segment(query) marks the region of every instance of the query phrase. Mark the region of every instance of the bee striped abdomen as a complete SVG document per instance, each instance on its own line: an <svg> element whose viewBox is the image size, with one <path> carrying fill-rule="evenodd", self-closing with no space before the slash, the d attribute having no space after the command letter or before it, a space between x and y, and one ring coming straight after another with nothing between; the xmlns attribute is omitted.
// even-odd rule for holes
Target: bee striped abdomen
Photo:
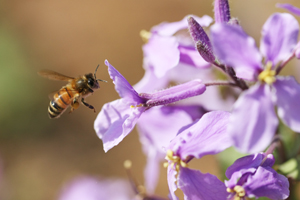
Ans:
<svg viewBox="0 0 300 200"><path fill-rule="evenodd" d="M50 118L56 118L60 116L66 109L71 103L73 99L74 95L72 91L67 87L64 87L55 94L52 101L51 100L48 109L48 113Z"/></svg>

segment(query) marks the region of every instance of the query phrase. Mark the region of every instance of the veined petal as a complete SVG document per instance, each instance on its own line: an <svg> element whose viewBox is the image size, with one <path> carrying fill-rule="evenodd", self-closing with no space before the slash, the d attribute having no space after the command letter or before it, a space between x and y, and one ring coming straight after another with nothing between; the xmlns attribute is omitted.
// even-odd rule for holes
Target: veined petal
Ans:
<svg viewBox="0 0 300 200"><path fill-rule="evenodd" d="M242 152L255 153L264 150L270 143L275 133L278 124L278 120L274 110L274 105L271 99L271 92L269 86L265 84L263 85L258 83L249 89L244 92L240 96L236 102L233 109L228 127L228 132L231 136L233 140L236 147Z"/></svg>
<svg viewBox="0 0 300 200"><path fill-rule="evenodd" d="M249 197L267 197L271 199L284 199L288 198L289 194L289 184L288 179L284 176L280 174L278 174L275 170L270 167L258 167L255 174L254 175L249 177L248 181L245 183L244 188L246 192Z"/></svg>
<svg viewBox="0 0 300 200"><path fill-rule="evenodd" d="M284 123L294 131L296 132L300 132L300 105L299 101L300 97L300 86L294 78L295 77L288 76L290 77L283 77L277 76L276 82L273 85L275 89L276 94L276 98L278 109L278 113L279 117L283 120Z"/></svg>
<svg viewBox="0 0 300 200"><path fill-rule="evenodd" d="M154 192L159 176L159 167L160 162L164 160L165 154L164 146L165 148L176 135L179 129L191 123L192 123L192 117L187 113L183 110L177 107L169 106L165 107L154 107L150 109L143 113L138 122L137 125L143 150L147 157L147 164L145 168L145 183L146 191L150 193ZM196 109L193 110L196 111ZM172 124L172 126L169 125Z"/></svg>
<svg viewBox="0 0 300 200"><path fill-rule="evenodd" d="M104 64L108 66L108 71L112 80L115 85L115 88L118 93L120 97L126 99L127 101L136 102L136 104L139 104L143 102L143 101L138 95L138 94L129 83L123 76L123 75L118 72L106 59Z"/></svg>
<svg viewBox="0 0 300 200"><path fill-rule="evenodd" d="M291 15L287 13L276 13L271 16L268 19L265 23L262 30L262 37L260 46L260 50L264 57L266 57L266 62L271 61L274 65L286 59L291 55L293 50L296 45L299 31L299 25L296 19Z"/></svg>
<svg viewBox="0 0 300 200"><path fill-rule="evenodd" d="M278 7L283 8L287 10L292 13L300 16L300 8L298 8L290 4L279 4L279 3L275 5Z"/></svg>
<svg viewBox="0 0 300 200"><path fill-rule="evenodd" d="M198 158L200 158L205 155L218 153L231 146L232 144L230 139L226 132L226 130L230 113L223 111L213 111L203 115L201 119L197 122L177 135L171 142L168 148L172 150L178 156L180 156L181 160L184 160L191 156Z"/></svg>
<svg viewBox="0 0 300 200"><path fill-rule="evenodd" d="M199 119L204 112L200 108L200 106L161 106L159 107L154 107L150 109L143 113L138 122L138 128L140 135L140 139L143 146L145 153L147 151L149 146L154 146L157 150L165 155L165 150L162 148L168 146L170 142L176 135L181 128L193 122L195 115ZM191 116L188 110L184 110L189 108L194 110L191 110ZM172 124L172 126L169 125Z"/></svg>
<svg viewBox="0 0 300 200"><path fill-rule="evenodd" d="M188 168L181 168L179 173L178 182L178 186L183 192L186 200L226 200L228 195L227 191L226 193L226 188L223 182L220 181L217 177L213 175L208 173L204 174L199 171L190 169Z"/></svg>
<svg viewBox="0 0 300 200"><path fill-rule="evenodd" d="M235 69L237 77L249 80L256 80L258 73L262 70L261 63L262 58L256 46L253 38L249 36L243 31L241 27L237 26L233 26L225 24L214 24L211 29L211 40L215 54L221 62L229 66L231 66Z"/></svg>
<svg viewBox="0 0 300 200"><path fill-rule="evenodd" d="M178 42L176 38L171 36L167 37L161 36L157 34L153 34L149 40L148 43L143 46L143 50L145 55L150 62L151 60L151 65L153 66L154 74L159 78L165 75L166 72L171 69L178 65L180 58L180 52L178 48Z"/></svg>
<svg viewBox="0 0 300 200"><path fill-rule="evenodd" d="M263 153L259 153L257 154L253 154L240 158L233 163L232 165L227 168L226 173L225 173L227 178L230 179L233 173L242 169L255 168L257 168L261 163L264 158L265 157Z"/></svg>
<svg viewBox="0 0 300 200"><path fill-rule="evenodd" d="M273 154L264 155L266 154L264 153L255 153L257 154L253 154L246 156L242 157L236 160L232 165L228 167L225 174L228 179L231 179L232 174L237 171L244 169L256 168L259 166L268 167L272 167L275 162L275 160Z"/></svg>
<svg viewBox="0 0 300 200"><path fill-rule="evenodd" d="M229 180L225 180L225 183L226 187L233 189L236 185L242 185L247 181L248 177L254 174L256 170L256 168L248 168L244 169L240 169L239 171L234 171L236 172L232 173Z"/></svg>
<svg viewBox="0 0 300 200"><path fill-rule="evenodd" d="M123 138L127 136L134 127L139 117L143 113L146 108L144 107L140 107L130 108L130 104L127 104L123 99L119 99L112 102L105 104L100 112L97 117L94 123L94 128L98 136L103 142L104 151L106 152L121 142Z"/></svg>

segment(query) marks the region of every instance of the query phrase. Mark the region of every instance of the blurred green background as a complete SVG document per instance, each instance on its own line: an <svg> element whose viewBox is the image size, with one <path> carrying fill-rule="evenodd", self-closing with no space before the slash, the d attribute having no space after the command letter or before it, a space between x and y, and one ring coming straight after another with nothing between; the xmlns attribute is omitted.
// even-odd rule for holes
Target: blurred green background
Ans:
<svg viewBox="0 0 300 200"><path fill-rule="evenodd" d="M140 30L144 29L149 30L153 26L163 21L177 21L189 14L201 16L205 14L213 16L213 1L207 0L109 0L88 0L84 1L68 0L61 1L57 0L48 1L30 0L23 1L17 0L2 0L0 8L0 89L1 93L0 106L0 160L1 165L0 182L0 200L47 200L56 199L64 183L76 176L81 174L98 175L105 177L127 177L123 168L123 160L128 159L132 160L134 174L139 181L143 183L143 170L145 163L145 158L142 153L136 132L132 133L119 145L105 154L102 148L102 143L95 133L93 127L94 120L98 114L82 106L72 114L66 113L56 120L49 120L47 113L47 107L49 103L48 94L61 88L66 83L57 81L51 81L38 76L37 71L44 69L50 69L73 77L94 71L97 65L102 65L98 70L97 77L110 82L101 84L101 89L85 100L99 112L103 104L119 98L107 73L107 68L103 63L106 58L122 73L132 85L142 78L144 72L142 66L143 54L141 48L143 42L139 36ZM300 8L300 1L250 0L230 0L231 15L239 19L244 29L259 42L261 27L271 13L285 11L275 7L276 2L291 3ZM193 164L197 169L219 175L217 162L214 157L208 156ZM166 196L168 192L166 178L166 174L162 173L157 193ZM295 61L289 65L298 65Z"/></svg>

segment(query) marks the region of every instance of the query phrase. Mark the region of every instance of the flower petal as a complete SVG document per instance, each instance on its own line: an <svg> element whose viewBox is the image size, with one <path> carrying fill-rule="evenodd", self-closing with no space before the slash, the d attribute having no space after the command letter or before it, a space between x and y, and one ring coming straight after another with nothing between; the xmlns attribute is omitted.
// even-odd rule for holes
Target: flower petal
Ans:
<svg viewBox="0 0 300 200"><path fill-rule="evenodd" d="M194 67L201 69L205 68L209 68L210 67L210 63L206 62L199 54L198 51L196 51L194 47L180 46L179 45L180 55L180 62L191 66Z"/></svg>
<svg viewBox="0 0 300 200"><path fill-rule="evenodd" d="M226 173L225 173L227 178L230 179L233 173L242 169L255 168L257 168L261 163L264 158L265 157L263 153L259 153L257 154L253 154L237 159L232 165L227 168Z"/></svg>
<svg viewBox="0 0 300 200"><path fill-rule="evenodd" d="M231 146L231 141L229 137L226 132L226 130L230 113L222 111L213 111L206 114L196 123L183 131L172 140L169 149L170 149L183 160L187 159L190 155L199 159L205 155L218 153Z"/></svg>
<svg viewBox="0 0 300 200"><path fill-rule="evenodd" d="M127 181L123 180L111 179L99 179L92 177L86 176L76 178L71 182L66 185L59 196L59 200L89 200L110 199L127 200L131 200L135 197L130 186ZM114 192L117 190L119 192Z"/></svg>
<svg viewBox="0 0 300 200"><path fill-rule="evenodd" d="M152 146L149 146L147 152L147 162L144 171L145 183L145 187L148 195L149 194L154 194L159 178L160 172L160 163L164 158L163 154L157 151L157 149Z"/></svg>
<svg viewBox="0 0 300 200"><path fill-rule="evenodd" d="M123 76L123 75L118 72L106 59L105 61L105 65L107 65L109 74L115 85L115 88L121 98L127 99L129 101L134 101L138 104L143 102L141 98L138 95L138 94L129 83Z"/></svg>
<svg viewBox="0 0 300 200"><path fill-rule="evenodd" d="M176 182L177 181L176 177L177 171L172 168L174 167L168 166L167 173L167 178L170 194L172 200L178 200L178 198L175 194L175 192L177 189L178 188Z"/></svg>
<svg viewBox="0 0 300 200"><path fill-rule="evenodd" d="M282 8L286 9L287 10L292 13L300 16L300 8L298 8L290 4L283 4L277 3L276 6Z"/></svg>
<svg viewBox="0 0 300 200"><path fill-rule="evenodd" d="M146 111L140 118L137 124L140 135L140 140L143 145L145 153L147 151L149 146L153 146L160 152L165 154L165 150L162 148L168 146L170 142L176 135L181 128L193 122L194 116L200 118L203 113L203 110L201 110L200 106L164 106L162 107L154 107ZM191 112L192 116L184 109L189 109L190 107ZM172 124L172 126L169 125Z"/></svg>
<svg viewBox="0 0 300 200"><path fill-rule="evenodd" d="M294 131L296 132L300 132L300 106L299 102L300 96L300 86L293 77L289 76L290 77L283 77L277 76L277 80L276 81L273 85L275 89L276 93L276 98L278 109L278 113L279 117L283 120L284 123Z"/></svg>
<svg viewBox="0 0 300 200"><path fill-rule="evenodd" d="M160 90L167 87L168 85L168 81L165 77L159 78L156 77L153 71L153 68L151 67L147 67L144 75L142 79L132 87L140 93L155 92L153 91Z"/></svg>
<svg viewBox="0 0 300 200"><path fill-rule="evenodd" d="M271 61L274 65L290 57L296 44L299 30L299 25L296 19L291 15L287 13L276 13L271 16L268 19L265 23L262 30L262 37L260 46L260 50L264 57L266 57L266 62Z"/></svg>
<svg viewBox="0 0 300 200"><path fill-rule="evenodd" d="M224 24L214 24L211 29L211 40L213 47L214 52L223 64L225 64L234 68L238 77L250 80L256 80L256 77L261 70L262 70L261 63L262 58L256 46L253 38L249 36L243 31L241 27Z"/></svg>
<svg viewBox="0 0 300 200"><path fill-rule="evenodd" d="M131 108L129 104L125 103L123 99L119 99L112 102L105 104L100 112L97 117L94 123L94 128L98 136L103 142L104 151L106 152L113 147L120 143L123 139L123 138L127 136L134 127L138 119L143 112L146 108L145 107Z"/></svg>
<svg viewBox="0 0 300 200"><path fill-rule="evenodd" d="M147 157L147 164L145 170L145 185L147 192L152 193L154 192L159 176L159 163L164 160L165 154L164 146L165 148L176 135L179 129L189 124L193 121L191 116L183 109L180 109L180 107L174 106L165 106L163 107L154 107L150 109L143 113L138 122L137 125L143 150ZM199 108L197 109L195 105L194 107L189 107L193 113L192 112L193 117L197 115L196 111L201 112ZM169 125L172 124L172 126Z"/></svg>
<svg viewBox="0 0 300 200"><path fill-rule="evenodd" d="M234 106L228 127L228 132L231 136L234 141L235 146L242 152L255 153L264 150L270 143L275 133L278 124L278 120L274 110L274 106L271 97L271 93L270 89L268 85L262 85L258 83L246 91L241 94L239 98L236 102Z"/></svg>
<svg viewBox="0 0 300 200"><path fill-rule="evenodd" d="M191 16L202 26L207 27L211 24L213 20L210 16L206 15L205 15L202 17L198 17L193 15L189 15L189 16L185 16L181 21L168 23L166 22L164 22L152 28L151 31L152 32L156 33L162 36L171 36L175 34L177 32L181 30L189 28L188 27L187 18L190 16Z"/></svg>
<svg viewBox="0 0 300 200"><path fill-rule="evenodd" d="M186 200L192 200L226 200L228 195L227 191L226 193L226 188L223 182L220 181L217 177L213 175L208 173L204 174L199 171L190 169L188 168L183 168L183 166L180 170L178 180L178 186L183 192Z"/></svg>
<svg viewBox="0 0 300 200"><path fill-rule="evenodd" d="M251 197L267 197L271 199L284 199L288 198L289 194L289 184L288 179L284 176L279 174L274 170L270 167L262 168L264 167L258 167L257 171L256 172L253 176L250 176L244 187L248 196Z"/></svg>
<svg viewBox="0 0 300 200"><path fill-rule="evenodd" d="M164 76L167 71L173 68L177 65L178 65L180 57L180 53L178 47L178 42L176 38L174 37L166 37L155 34L153 34L149 40L148 43L143 46L143 50L145 55L153 67L154 73L158 78Z"/></svg>

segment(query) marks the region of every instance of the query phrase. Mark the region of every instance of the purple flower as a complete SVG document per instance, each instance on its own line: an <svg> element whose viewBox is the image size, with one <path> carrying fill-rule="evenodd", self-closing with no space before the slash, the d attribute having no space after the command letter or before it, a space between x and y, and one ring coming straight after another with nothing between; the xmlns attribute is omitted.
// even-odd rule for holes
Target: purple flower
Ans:
<svg viewBox="0 0 300 200"><path fill-rule="evenodd" d="M289 194L289 184L288 179L284 176L277 173L272 167L275 161L272 154L257 153L259 154L250 155L239 159L234 162L226 171L226 175L229 180L224 182L226 183L228 193L232 193L228 196L235 199L246 199L246 197L253 198L263 197L267 197L271 199L284 199L288 198Z"/></svg>
<svg viewBox="0 0 300 200"><path fill-rule="evenodd" d="M215 57L213 53L212 47L209 38L202 27L193 17L189 17L188 19L189 31L193 40L195 44L196 48L204 60L210 63L214 63L215 61Z"/></svg>
<svg viewBox="0 0 300 200"><path fill-rule="evenodd" d="M238 77L258 82L255 85L241 94L234 106L228 127L228 131L231 135L237 148L243 152L257 152L262 150L269 145L276 130L278 124L278 120L274 109L275 105L278 107L278 114L285 124L295 131L300 133L300 104L297 103L300 96L300 87L293 77L282 77L277 75L281 68L278 65L290 59L293 54L293 50L297 42L299 27L298 23L294 17L286 13L281 14L277 13L271 16L263 26L261 43L259 52L255 45L254 39L250 37L238 26L232 26L224 24L216 24L211 29L214 51L220 61L229 66L234 68ZM264 63L261 62L263 57L265 57Z"/></svg>
<svg viewBox="0 0 300 200"><path fill-rule="evenodd" d="M187 29L188 25L187 21L187 17L186 17L180 21L171 23L162 23L152 28L150 33L143 31L141 33L142 37L148 41L143 47L144 55L144 61L146 69L152 68L154 72L155 76L159 78L164 76L166 72L175 67L180 63L184 63L198 68L205 68L210 65L204 61L199 57L198 53L195 49L192 41L188 34L182 34L185 32L179 32L182 30ZM212 22L212 18L208 16L204 16L201 18L194 16L195 19L203 26L207 27Z"/></svg>
<svg viewBox="0 0 300 200"><path fill-rule="evenodd" d="M130 185L127 181L123 180L113 179L100 179L93 177L86 176L82 176L77 178L66 184L58 198L60 200L101 200L105 199L108 200L116 200L114 199L123 200L132 200L135 196Z"/></svg>
<svg viewBox="0 0 300 200"><path fill-rule="evenodd" d="M300 8L298 8L290 4L276 4L277 7L283 8L291 12L292 13L297 15L300 16ZM296 58L300 59L300 43L299 41L295 48L295 54Z"/></svg>
<svg viewBox="0 0 300 200"><path fill-rule="evenodd" d="M123 138L127 136L134 127L141 114L148 109L154 106L165 105L184 99L202 94L205 90L205 85L199 79L190 81L186 83L153 93L142 93L138 94L123 76L106 60L105 63L108 67L109 74L115 85L115 88L121 98L112 102L105 104L96 119L94 125L97 134L103 142L104 150L107 151L123 140Z"/></svg>
<svg viewBox="0 0 300 200"><path fill-rule="evenodd" d="M278 7L283 8L291 12L292 13L297 15L300 16L300 8L298 8L290 4L279 4L279 3L275 5Z"/></svg>
<svg viewBox="0 0 300 200"><path fill-rule="evenodd" d="M147 164L144 171L146 191L150 194L154 192L159 176L160 162L164 160L165 154L164 147L167 147L172 139L176 136L177 132L182 128L189 125L195 120L200 118L206 112L201 106L191 105L183 105L179 106L165 106L155 107L146 111L140 118L137 124L137 127L140 134L140 139L144 152L147 156Z"/></svg>
<svg viewBox="0 0 300 200"><path fill-rule="evenodd" d="M228 23L231 18L230 14L230 10L228 0L215 0L214 5L214 10L215 22L218 23Z"/></svg>
<svg viewBox="0 0 300 200"><path fill-rule="evenodd" d="M194 170L188 169L188 162L194 158L200 158L206 155L218 153L231 146L231 141L226 132L228 121L230 115L228 112L220 111L214 111L206 114L192 125L181 131L171 142L168 147L166 159L168 160L168 182L171 194L173 199L177 199L174 193L178 186L184 193L186 199L193 199L197 195L201 199L226 199L226 190L224 184L214 176L210 174L203 174ZM178 185L174 184L177 180Z"/></svg>

